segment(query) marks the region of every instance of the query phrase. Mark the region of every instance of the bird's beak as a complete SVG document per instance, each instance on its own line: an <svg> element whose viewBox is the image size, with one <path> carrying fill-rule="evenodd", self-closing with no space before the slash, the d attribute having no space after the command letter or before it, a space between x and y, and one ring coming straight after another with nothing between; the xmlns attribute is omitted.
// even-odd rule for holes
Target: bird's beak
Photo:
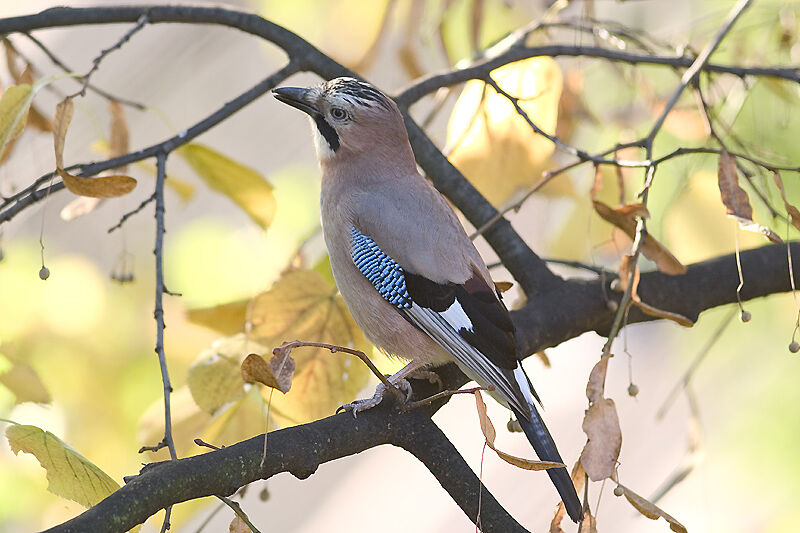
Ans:
<svg viewBox="0 0 800 533"><path fill-rule="evenodd" d="M298 109L312 116L319 115L319 111L317 108L306 101L306 97L309 93L309 89L296 87L280 87L282 88L273 89L272 92L276 99L282 102Z"/></svg>

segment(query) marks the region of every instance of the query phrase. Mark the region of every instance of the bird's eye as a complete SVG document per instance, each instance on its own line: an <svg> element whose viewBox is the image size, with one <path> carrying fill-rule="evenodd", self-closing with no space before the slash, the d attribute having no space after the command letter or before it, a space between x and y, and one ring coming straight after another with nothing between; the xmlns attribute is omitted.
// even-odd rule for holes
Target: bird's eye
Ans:
<svg viewBox="0 0 800 533"><path fill-rule="evenodd" d="M330 111L331 116L335 119L339 120L343 120L347 117L347 113L344 109L337 107L333 107Z"/></svg>

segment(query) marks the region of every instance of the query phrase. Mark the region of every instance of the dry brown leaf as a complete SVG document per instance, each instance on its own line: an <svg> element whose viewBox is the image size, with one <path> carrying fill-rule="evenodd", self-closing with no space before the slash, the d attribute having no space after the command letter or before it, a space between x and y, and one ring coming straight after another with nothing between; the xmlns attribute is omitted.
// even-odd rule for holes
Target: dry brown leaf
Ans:
<svg viewBox="0 0 800 533"><path fill-rule="evenodd" d="M583 517L579 528L578 533L597 533L596 520L592 514L588 506L584 511Z"/></svg>
<svg viewBox="0 0 800 533"><path fill-rule="evenodd" d="M590 373L586 388L586 394L590 403L594 403L603 400L604 387L607 370L608 361L614 354L604 354L601 358L595 365Z"/></svg>
<svg viewBox="0 0 800 533"><path fill-rule="evenodd" d="M727 215L734 215L741 218L752 219L752 209L746 192L740 186L738 182L738 175L735 157L731 155L728 151L723 150L720 155L718 162L718 183L720 191L721 199L726 208Z"/></svg>
<svg viewBox="0 0 800 533"><path fill-rule="evenodd" d="M58 167L58 172L64 182L66 188L75 194L82 196L97 198L111 198L124 195L132 191L136 185L136 180L130 176L120 175L105 176L96 178L85 178L72 175Z"/></svg>
<svg viewBox="0 0 800 533"><path fill-rule="evenodd" d="M587 474L592 481L599 481L610 477L614 472L621 447L622 437L615 405L612 399L602 399L591 404L586 413L582 426L583 431L587 436L587 442L581 454L580 460Z"/></svg>
<svg viewBox="0 0 800 533"><path fill-rule="evenodd" d="M551 367L551 363L548 356L547 355L545 350L540 350L542 351L537 352L534 354L541 362L545 368L549 368Z"/></svg>
<svg viewBox="0 0 800 533"><path fill-rule="evenodd" d="M562 463L532 460L518 457L501 451L496 448L494 444L496 436L496 432L492 423L488 416L485 404L479 390L475 390L475 394L477 410L479 418L481 430L485 437L487 446L493 450L504 461L521 469L537 471L552 468L557 468L566 467Z"/></svg>
<svg viewBox="0 0 800 533"><path fill-rule="evenodd" d="M669 523L671 530L677 533L687 533L686 528L673 517L648 500L634 492L630 489L618 483L618 487L623 490L623 494L633 507L643 515L649 519L656 520L661 516Z"/></svg>
<svg viewBox="0 0 800 533"><path fill-rule="evenodd" d="M252 533L251 529L241 517L236 514L229 526L229 533Z"/></svg>
<svg viewBox="0 0 800 533"><path fill-rule="evenodd" d="M747 193L738 183L738 174L735 157L725 150L720 153L718 165L718 182L721 199L726 208L726 213L740 224L741 229L763 235L772 242L780 244L784 242L769 227L758 224L753 219L753 213Z"/></svg>
<svg viewBox="0 0 800 533"><path fill-rule="evenodd" d="M773 171L773 178L778 188L788 214L789 214L792 224L796 229L800 230L800 210L788 202L782 181L779 171Z"/></svg>
<svg viewBox="0 0 800 533"><path fill-rule="evenodd" d="M654 307L642 301L637 295L633 303L645 314L656 317L670 320L684 327L691 327L695 324L691 319L683 315Z"/></svg>
<svg viewBox="0 0 800 533"><path fill-rule="evenodd" d="M56 109L56 113L54 121L54 147L56 164L58 168L63 168L63 154L65 143L65 139L68 128L74 114L74 104L72 98L66 98L57 105Z"/></svg>
<svg viewBox="0 0 800 533"><path fill-rule="evenodd" d="M631 295L631 302L646 314L660 318L671 320L685 327L691 327L695 324L691 319L679 314L661 309L644 302L638 294L638 287L640 279L640 272L637 265L634 272ZM621 259L619 270L620 291L626 291L630 275L631 267L633 256L625 254Z"/></svg>
<svg viewBox="0 0 800 533"><path fill-rule="evenodd" d="M600 217L622 230L630 239L634 239L636 234L636 225L635 216L639 215L649 217L646 208L643 204L626 204L615 209L598 200L593 200L594 209ZM661 272L672 275L678 275L686 273L687 269L668 249L648 233L645 236L640 249L644 255L655 262Z"/></svg>
<svg viewBox="0 0 800 533"><path fill-rule="evenodd" d="M509 290L513 287L513 283L512 282L504 281L495 281L494 283L495 287L498 292L503 293Z"/></svg>
<svg viewBox="0 0 800 533"><path fill-rule="evenodd" d="M123 107L117 102L113 100L109 102L109 109L111 117L110 126L109 155L112 158L119 157L129 152L129 132ZM114 168L112 172L126 173L126 166Z"/></svg>
<svg viewBox="0 0 800 533"><path fill-rule="evenodd" d="M269 387L279 390L285 394L290 390L292 378L295 368L295 361L286 353L279 356L277 355L272 357L269 363L261 356L252 352L244 360L241 365L241 374L244 381L250 383L256 382L261 383Z"/></svg>
<svg viewBox="0 0 800 533"><path fill-rule="evenodd" d="M571 478L574 486L577 493L581 493L584 487L586 476L585 471L579 459L574 465L571 472ZM564 531L561 527L561 522L566 514L565 507L563 501L560 501L557 507L556 512L550 524L549 533L564 533Z"/></svg>

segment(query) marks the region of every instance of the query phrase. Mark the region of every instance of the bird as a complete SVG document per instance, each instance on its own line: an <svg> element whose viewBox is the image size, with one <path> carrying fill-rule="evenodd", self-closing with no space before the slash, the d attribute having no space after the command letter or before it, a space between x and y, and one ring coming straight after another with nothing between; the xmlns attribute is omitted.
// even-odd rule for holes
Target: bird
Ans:
<svg viewBox="0 0 800 533"><path fill-rule="evenodd" d="M388 380L401 387L405 379L421 371L454 361L469 378L490 390L490 394L513 412L540 460L564 463L536 405L541 402L523 368L512 321L486 265L445 198L419 173L402 114L395 102L371 84L351 77L339 77L311 87L281 87L272 90L274 98L309 115L321 174L320 206L323 235L336 285L354 319L367 338L382 351L410 362ZM582 517L582 507L567 469L562 467L547 469L571 519L577 523ZM371 400L353 403L353 415L380 402L381 390Z"/></svg>

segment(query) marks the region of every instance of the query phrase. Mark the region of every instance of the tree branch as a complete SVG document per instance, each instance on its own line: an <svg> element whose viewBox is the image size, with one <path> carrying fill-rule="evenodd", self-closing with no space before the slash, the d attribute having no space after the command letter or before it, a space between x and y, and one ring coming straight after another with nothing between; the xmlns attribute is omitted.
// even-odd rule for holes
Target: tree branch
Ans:
<svg viewBox="0 0 800 533"><path fill-rule="evenodd" d="M430 418L430 413L440 406L400 413L389 400L363 413L357 419L348 413L343 413L303 425L270 432L266 461L261 469L264 435L258 436L219 450L192 457L148 465L124 486L93 507L69 521L47 530L52 533L83 532L112 532L125 531L142 522L165 506L207 496L229 496L244 485L283 472L289 472L299 479L305 479L314 473L320 464L358 453L383 444L394 444L412 453L426 465L473 521L477 515L478 487L481 487L481 516L484 532L526 532L483 486L446 437Z"/></svg>

